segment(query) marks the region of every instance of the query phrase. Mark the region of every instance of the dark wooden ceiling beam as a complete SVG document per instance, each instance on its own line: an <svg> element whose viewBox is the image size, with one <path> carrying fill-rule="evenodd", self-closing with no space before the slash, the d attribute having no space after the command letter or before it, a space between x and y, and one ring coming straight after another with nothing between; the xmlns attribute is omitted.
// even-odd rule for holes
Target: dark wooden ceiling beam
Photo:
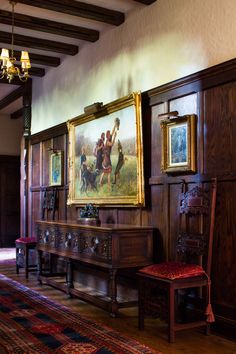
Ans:
<svg viewBox="0 0 236 354"><path fill-rule="evenodd" d="M24 92L23 86L20 86L20 87L13 91L9 94L0 100L0 110L6 107L13 102L19 98L23 96L23 90Z"/></svg>
<svg viewBox="0 0 236 354"><path fill-rule="evenodd" d="M60 65L60 59L59 57L55 57L47 56L42 55L29 52L29 55L31 63L36 64L42 65L46 66L57 67ZM21 52L19 51L14 51L14 54L18 62L20 60Z"/></svg>
<svg viewBox="0 0 236 354"><path fill-rule="evenodd" d="M32 76L41 77L45 76L45 70L44 68L32 67L29 70L29 75Z"/></svg>
<svg viewBox="0 0 236 354"><path fill-rule="evenodd" d="M147 5L149 5L157 1L155 0L134 0L134 1Z"/></svg>
<svg viewBox="0 0 236 354"><path fill-rule="evenodd" d="M15 34L14 37L14 44L18 46L21 46L25 48L31 48L35 49L48 51L60 53L69 55L73 55L77 54L79 50L78 46L73 45L55 41L47 40L42 39L38 38ZM10 44L11 42L11 33L0 31L0 42Z"/></svg>
<svg viewBox="0 0 236 354"><path fill-rule="evenodd" d="M89 19L106 23L117 26L123 23L125 18L124 13L117 11L112 10L94 5L73 0L33 0L35 1L29 0L17 0L18 3L20 3L32 6L46 9L58 12L60 12Z"/></svg>
<svg viewBox="0 0 236 354"><path fill-rule="evenodd" d="M23 108L21 108L11 114L10 117L12 119L17 119L23 117Z"/></svg>
<svg viewBox="0 0 236 354"><path fill-rule="evenodd" d="M97 41L99 38L99 32L95 30L57 22L35 17L25 15L16 13L14 15L14 22L15 26L43 32L55 34L59 35L78 39L93 42ZM11 12L0 10L0 23L11 25L12 21L11 16Z"/></svg>

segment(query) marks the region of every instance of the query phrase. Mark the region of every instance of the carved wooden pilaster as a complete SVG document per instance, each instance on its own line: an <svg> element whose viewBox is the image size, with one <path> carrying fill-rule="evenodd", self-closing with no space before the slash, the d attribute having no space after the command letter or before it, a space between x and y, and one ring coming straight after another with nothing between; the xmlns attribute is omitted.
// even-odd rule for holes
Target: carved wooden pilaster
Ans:
<svg viewBox="0 0 236 354"><path fill-rule="evenodd" d="M24 130L22 139L21 144L21 183L20 191L21 197L21 236L24 237L30 236L28 228L28 159L29 143L29 139L31 131L31 112L32 90L32 83L30 78L23 87L23 112Z"/></svg>
<svg viewBox="0 0 236 354"><path fill-rule="evenodd" d="M30 136L31 130L31 112L32 94L32 82L30 78L25 84L23 88L23 110L24 128L24 136Z"/></svg>

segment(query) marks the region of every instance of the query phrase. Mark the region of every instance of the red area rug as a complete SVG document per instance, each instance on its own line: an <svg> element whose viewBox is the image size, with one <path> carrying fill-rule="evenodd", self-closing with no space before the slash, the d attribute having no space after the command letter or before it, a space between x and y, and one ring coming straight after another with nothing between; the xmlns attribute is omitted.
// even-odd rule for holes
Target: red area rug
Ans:
<svg viewBox="0 0 236 354"><path fill-rule="evenodd" d="M39 353L44 354L48 353L91 354L153 354L158 352L147 347L134 340L130 339L107 327L80 316L66 307L54 302L32 290L5 276L0 274L0 353Z"/></svg>

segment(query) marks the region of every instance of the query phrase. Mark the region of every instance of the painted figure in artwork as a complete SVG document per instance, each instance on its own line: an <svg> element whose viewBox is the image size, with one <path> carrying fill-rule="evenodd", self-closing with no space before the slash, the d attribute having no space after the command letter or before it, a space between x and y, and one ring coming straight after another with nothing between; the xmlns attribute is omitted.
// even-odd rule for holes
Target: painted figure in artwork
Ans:
<svg viewBox="0 0 236 354"><path fill-rule="evenodd" d="M184 126L177 127L171 130L171 163L183 163L187 162L187 127L183 125Z"/></svg>
<svg viewBox="0 0 236 354"><path fill-rule="evenodd" d="M55 184L59 183L60 171L60 156L55 154L52 159L52 182Z"/></svg>
<svg viewBox="0 0 236 354"><path fill-rule="evenodd" d="M114 145L117 134L117 132L119 129L120 122L119 118L116 118L112 132L109 131L111 130L107 130L106 135L106 139L105 144L103 150L102 170L99 185L100 183L100 187L103 183L103 181L105 174L107 177L107 183L110 188L111 180L112 165L111 160L111 153L113 145Z"/></svg>
<svg viewBox="0 0 236 354"><path fill-rule="evenodd" d="M105 133L103 132L98 140L97 144L96 145L95 152L94 154L96 158L96 169L100 171L101 171L103 167L102 168L103 154L105 138Z"/></svg>
<svg viewBox="0 0 236 354"><path fill-rule="evenodd" d="M84 146L81 148L80 163L80 182L82 179L82 174L86 167L86 163L87 159L85 151L85 147Z"/></svg>
<svg viewBox="0 0 236 354"><path fill-rule="evenodd" d="M113 184L116 184L117 182L120 178L120 171L123 166L125 162L125 158L123 152L122 146L120 141L118 138L118 159L114 174L114 179Z"/></svg>

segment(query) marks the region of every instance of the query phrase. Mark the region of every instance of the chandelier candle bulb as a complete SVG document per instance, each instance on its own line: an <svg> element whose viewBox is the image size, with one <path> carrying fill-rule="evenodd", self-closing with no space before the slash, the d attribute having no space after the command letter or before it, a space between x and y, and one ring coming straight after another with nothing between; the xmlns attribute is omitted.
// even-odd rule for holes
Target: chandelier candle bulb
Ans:
<svg viewBox="0 0 236 354"><path fill-rule="evenodd" d="M23 61L21 65L22 69L26 69L27 67L27 63Z"/></svg>
<svg viewBox="0 0 236 354"><path fill-rule="evenodd" d="M13 63L9 60L8 60L6 65L7 69L8 69L13 66Z"/></svg>
<svg viewBox="0 0 236 354"><path fill-rule="evenodd" d="M29 61L29 55L27 51L22 51L21 53L21 57L20 61L23 61L21 62L26 61L24 62Z"/></svg>
<svg viewBox="0 0 236 354"><path fill-rule="evenodd" d="M9 51L10 50L6 49L3 48L1 52L1 58L2 60L6 60L9 59Z"/></svg>
<svg viewBox="0 0 236 354"><path fill-rule="evenodd" d="M6 67L7 65L7 61L8 63L7 59L2 59L2 67Z"/></svg>

